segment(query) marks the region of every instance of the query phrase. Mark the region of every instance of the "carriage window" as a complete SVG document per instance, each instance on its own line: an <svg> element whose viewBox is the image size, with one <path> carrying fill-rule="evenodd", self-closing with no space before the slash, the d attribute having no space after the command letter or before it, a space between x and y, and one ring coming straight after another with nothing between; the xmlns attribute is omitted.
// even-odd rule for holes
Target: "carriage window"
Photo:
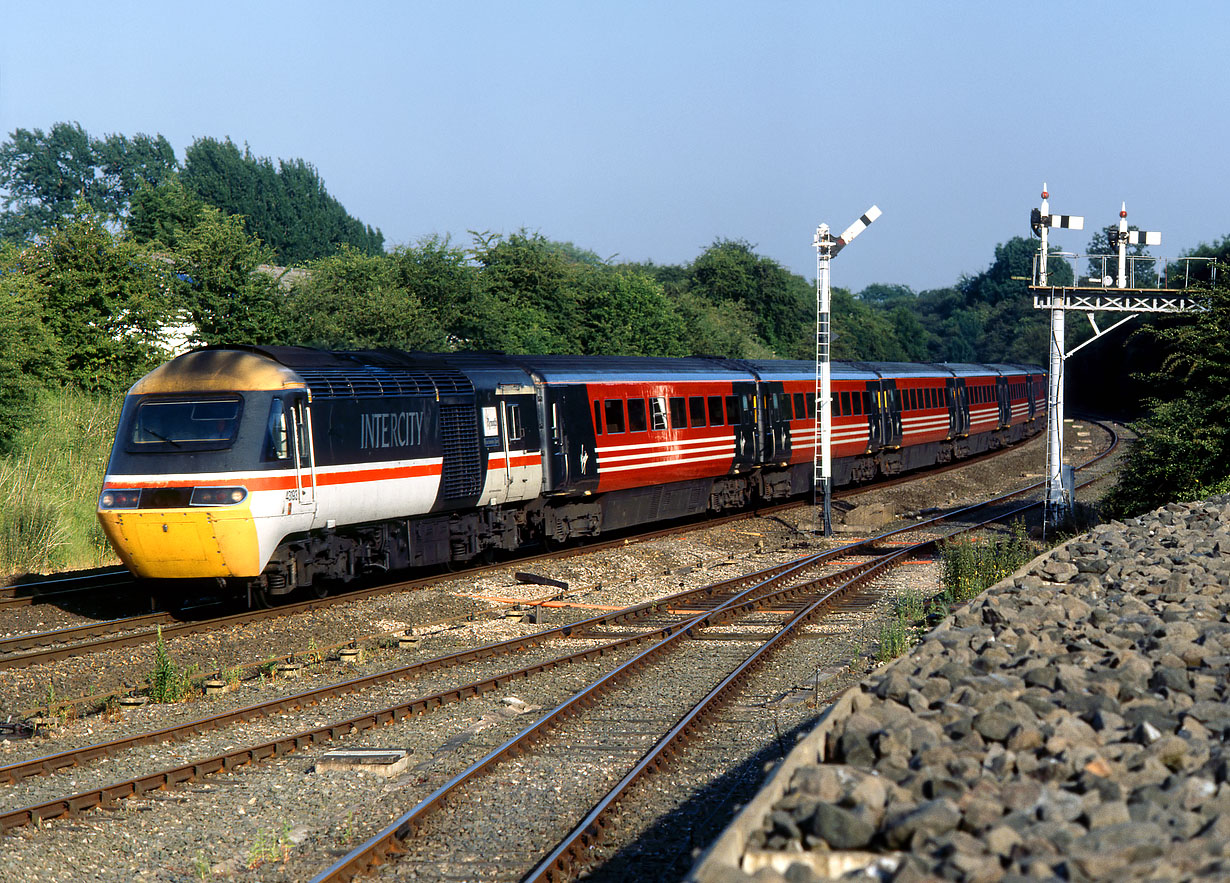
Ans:
<svg viewBox="0 0 1230 883"><path fill-rule="evenodd" d="M794 405L794 415L796 420L804 419L806 412L806 407L805 402L806 396L802 393L796 393L793 395Z"/></svg>
<svg viewBox="0 0 1230 883"><path fill-rule="evenodd" d="M647 430L646 413L646 406L644 398L628 399L627 405L628 429L631 432L643 432Z"/></svg>
<svg viewBox="0 0 1230 883"><path fill-rule="evenodd" d="M790 394L786 393L779 394L775 394L775 399L779 402L780 408L780 419L789 421L794 419L792 404L792 398Z"/></svg>
<svg viewBox="0 0 1230 883"><path fill-rule="evenodd" d="M739 425L742 423L743 411L739 397L731 395L726 397L726 409L728 422L732 425Z"/></svg>
<svg viewBox="0 0 1230 883"><path fill-rule="evenodd" d="M691 427L696 428L700 428L705 427L706 423L705 414L705 403L703 397L697 396L693 396L689 398L688 403Z"/></svg>
<svg viewBox="0 0 1230 883"><path fill-rule="evenodd" d="M710 426L722 426L724 422L722 396L711 396L707 399L709 422Z"/></svg>
<svg viewBox="0 0 1230 883"><path fill-rule="evenodd" d="M595 433L599 435L602 434L601 406L599 400L593 400L593 409Z"/></svg>
<svg viewBox="0 0 1230 883"><path fill-rule="evenodd" d="M666 397L651 397L649 401L650 407L651 423L651 427L654 431L667 429L668 425L666 413Z"/></svg>
<svg viewBox="0 0 1230 883"><path fill-rule="evenodd" d="M816 409L817 398L813 395L806 396L807 414L808 418L814 418Z"/></svg>
<svg viewBox="0 0 1230 883"><path fill-rule="evenodd" d="M670 409L671 427L677 429L686 428L687 425L686 404L684 397L671 397L669 400Z"/></svg>
<svg viewBox="0 0 1230 883"><path fill-rule="evenodd" d="M872 392L866 391L861 394L862 404L862 413L870 414L874 413ZM856 406L858 403L856 399Z"/></svg>
<svg viewBox="0 0 1230 883"><path fill-rule="evenodd" d="M606 429L607 434L616 434L625 432L624 408L624 404L623 400L606 400L604 405Z"/></svg>
<svg viewBox="0 0 1230 883"><path fill-rule="evenodd" d="M845 391L840 394L841 402L839 412L842 415L849 415L853 413L851 409L851 399L849 391Z"/></svg>

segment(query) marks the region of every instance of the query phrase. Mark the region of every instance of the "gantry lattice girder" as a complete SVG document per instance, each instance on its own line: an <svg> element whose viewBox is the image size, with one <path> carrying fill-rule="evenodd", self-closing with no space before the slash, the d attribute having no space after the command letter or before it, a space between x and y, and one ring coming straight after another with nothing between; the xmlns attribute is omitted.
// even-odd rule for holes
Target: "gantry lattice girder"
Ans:
<svg viewBox="0 0 1230 883"><path fill-rule="evenodd" d="M1167 289L1109 289L1080 287L1042 286L1030 286L1033 296L1033 306L1037 309L1057 309L1100 312L1165 313L1205 311L1205 307L1200 298L1188 293L1179 294Z"/></svg>

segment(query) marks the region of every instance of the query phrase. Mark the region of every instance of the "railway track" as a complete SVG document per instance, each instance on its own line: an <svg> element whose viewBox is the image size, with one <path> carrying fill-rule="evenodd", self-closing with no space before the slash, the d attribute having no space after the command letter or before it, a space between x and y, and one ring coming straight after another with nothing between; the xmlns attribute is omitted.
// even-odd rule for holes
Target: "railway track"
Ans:
<svg viewBox="0 0 1230 883"><path fill-rule="evenodd" d="M615 683L638 667L644 645L667 647L704 644L708 656L715 645L725 648L745 643L751 633L764 630L764 624L737 620L738 632L714 632L714 626L728 624L726 617L751 617L753 601L777 611L788 610L797 627L828 594L827 604L840 603L830 588L821 588L799 571L804 568L825 570L824 580L849 579L849 570L865 569L870 559L844 569L831 565L834 558L847 559L873 547L869 540L799 562L582 621L548 629L526 637L452 655L456 658L427 660L399 669L330 686L326 691L307 691L175 727L139 734L122 743L100 744L0 768L0 778L15 782L66 769L76 769L141 745L190 738L206 730L226 727L235 722L325 703L328 695L366 690L376 683L407 679L427 671L449 671L456 664L498 660L545 646L549 641L587 642L582 649L566 654L546 654L527 668L498 667L484 678L449 685L413 698L260 743L249 744L183 764L4 812L0 827L9 828L58 817L249 764L311 749L343 736L391 723L532 677L534 673L555 671L578 661L610 658L620 664L610 675ZM603 820L620 798L606 796L573 828L575 836L563 837L557 852L539 851L536 856L549 855L533 873L555 880L605 825ZM637 761L627 773L625 788L666 762L676 744L700 724L682 723L655 741L665 746L659 760ZM736 686L738 678L726 685L725 675L692 704L697 708L719 704ZM418 831L435 810L422 809L408 826ZM338 867L317 879L347 879L351 871ZM783 589L769 584L791 572L795 583ZM348 859L347 867L365 866L379 850L364 858ZM909 553L897 549L874 559L900 558ZM751 671L757 663L749 659L737 664L737 669ZM661 676L649 675L648 679L661 689ZM789 631L767 646L780 646ZM584 707L588 700L579 698L572 707ZM543 723L542 731L553 729L555 723ZM512 747L513 755L526 748Z"/></svg>
<svg viewBox="0 0 1230 883"><path fill-rule="evenodd" d="M0 830L28 824L136 794L294 751L356 731L388 723L485 692L515 680L648 641L671 642L680 640L677 636L707 626L733 611L744 612L765 604L797 606L800 592L828 591L829 586L875 570L903 557L909 550L898 549L815 577L811 573L875 545L872 539L743 576L582 621L553 627L523 638L482 647L305 692L111 742L92 745L46 757L0 767L0 781L15 782L86 763L135 746L180 739L232 723L314 705L331 696L363 690L377 683L406 678L417 672L439 669L465 662L520 652L554 638L589 639L597 644L574 653L552 657L531 666L506 670L483 680L457 685L355 718L338 721L267 743L242 747L229 752L111 785L0 814ZM613 637L601 631L630 623L645 623L624 637ZM922 544L934 544L934 536Z"/></svg>

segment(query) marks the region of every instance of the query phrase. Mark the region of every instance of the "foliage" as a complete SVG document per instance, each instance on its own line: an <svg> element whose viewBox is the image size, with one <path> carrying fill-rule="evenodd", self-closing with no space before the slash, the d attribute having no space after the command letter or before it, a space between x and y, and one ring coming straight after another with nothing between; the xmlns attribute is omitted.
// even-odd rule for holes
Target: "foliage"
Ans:
<svg viewBox="0 0 1230 883"><path fill-rule="evenodd" d="M48 383L58 378L60 366L54 339L47 328L40 303L27 287L17 284L16 265L19 258L17 248L0 246L0 455L10 450L17 433L31 418L36 394Z"/></svg>
<svg viewBox="0 0 1230 883"><path fill-rule="evenodd" d="M876 659L881 662L886 662L903 654L920 641L925 631L929 603L918 590L910 589L894 600L892 614L887 621L881 624Z"/></svg>
<svg viewBox="0 0 1230 883"><path fill-rule="evenodd" d="M18 302L31 305L54 343L48 345L46 336L38 335L24 357L42 363L50 345L60 365L59 372L71 383L83 389L112 390L123 388L162 359L162 328L175 307L166 265L154 259L141 247L106 230L104 218L79 201L76 210L54 228L45 231L38 241L11 255L0 281L0 291ZM49 366L35 370L35 376L53 374Z"/></svg>
<svg viewBox="0 0 1230 883"><path fill-rule="evenodd" d="M293 324L299 342L326 348L356 349L387 347L439 351L449 349L443 323L406 282L400 260L364 254L345 245L336 255L315 261L309 265L310 274L294 286L287 310L298 319ZM406 261L410 269L414 262Z"/></svg>
<svg viewBox="0 0 1230 883"><path fill-rule="evenodd" d="M688 290L716 304L742 304L755 316L755 331L769 348L780 355L801 356L814 349L814 294L806 281L790 273L773 260L756 254L750 244L743 240L718 239L689 266Z"/></svg>
<svg viewBox="0 0 1230 883"><path fill-rule="evenodd" d="M682 347L685 352L692 355L723 356L733 358L772 358L774 353L755 331L756 323L754 313L741 302L722 304L715 303L696 293L685 291L675 297L674 304L684 324Z"/></svg>
<svg viewBox="0 0 1230 883"><path fill-rule="evenodd" d="M567 255L539 234L523 231L507 236L478 237L475 254L480 270L475 314L463 333L473 349L520 353L581 353L579 334L581 316L580 295L576 281L575 265L569 262Z"/></svg>
<svg viewBox="0 0 1230 883"><path fill-rule="evenodd" d="M1230 289L1221 286L1208 290L1202 298L1206 311L1152 323L1141 332L1165 353L1159 368L1147 378L1154 395L1148 415L1132 426L1138 437L1129 449L1117 483L1104 502L1104 511L1113 518L1134 515L1170 501L1199 499L1230 476ZM1218 266L1219 277L1230 270L1226 265Z"/></svg>
<svg viewBox="0 0 1230 883"><path fill-rule="evenodd" d="M25 242L44 229L56 225L73 212L78 199L107 218L116 219L126 216L133 193L143 184L157 184L169 177L177 167L174 151L164 137L139 134L132 138L116 134L100 139L90 137L78 123L59 122L45 133L40 129L16 129L0 147L0 186L5 192L0 220L0 236Z"/></svg>
<svg viewBox="0 0 1230 883"><path fill-rule="evenodd" d="M688 354L683 344L684 322L678 311L656 283L648 277L636 272L614 272L604 267L581 270L577 275L582 307L582 325L580 331L580 350L586 354L680 356Z"/></svg>
<svg viewBox="0 0 1230 883"><path fill-rule="evenodd" d="M368 255L383 252L383 234L351 217L337 200L328 193L317 170L302 159L279 160L276 167L271 159L255 157L246 147L242 153L229 139L200 138L187 149L181 178L182 184L205 202L230 215L243 216L250 233L266 243L283 264L300 263L333 254L344 243Z"/></svg>
<svg viewBox="0 0 1230 883"><path fill-rule="evenodd" d="M131 212L127 222L127 231L134 241L140 243L155 243L161 247L174 250L179 247L185 235L200 223L205 203L176 177L156 185L144 184L134 194L131 201Z"/></svg>
<svg viewBox="0 0 1230 883"><path fill-rule="evenodd" d="M274 276L257 269L272 261L272 254L259 240L247 234L241 218L226 215L211 206L203 206L198 224L182 236L179 248L172 254L171 265L179 280L180 301L201 342L212 344L273 344L288 341L289 329L285 295Z"/></svg>

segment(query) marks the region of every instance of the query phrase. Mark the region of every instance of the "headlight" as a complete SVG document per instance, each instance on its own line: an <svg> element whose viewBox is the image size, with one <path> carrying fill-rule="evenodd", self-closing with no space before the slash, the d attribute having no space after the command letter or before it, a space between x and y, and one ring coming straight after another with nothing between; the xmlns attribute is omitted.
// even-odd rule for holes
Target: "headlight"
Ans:
<svg viewBox="0 0 1230 883"><path fill-rule="evenodd" d="M107 489L100 495L99 504L99 509L130 509L138 507L140 498L140 489Z"/></svg>
<svg viewBox="0 0 1230 883"><path fill-rule="evenodd" d="M239 487L200 487L193 490L190 501L191 506L217 506L232 505L242 502L247 496L247 488Z"/></svg>

